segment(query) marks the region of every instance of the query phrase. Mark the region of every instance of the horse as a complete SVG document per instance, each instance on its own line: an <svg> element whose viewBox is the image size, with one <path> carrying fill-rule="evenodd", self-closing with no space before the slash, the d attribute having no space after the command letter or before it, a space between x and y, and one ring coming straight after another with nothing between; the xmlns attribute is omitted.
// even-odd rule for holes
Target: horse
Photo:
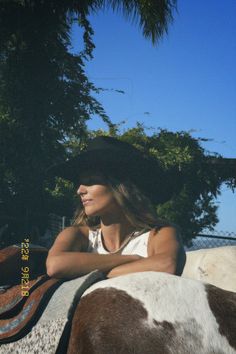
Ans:
<svg viewBox="0 0 236 354"><path fill-rule="evenodd" d="M149 271L129 274L103 280L93 285L84 292L74 312L71 328L67 354L191 354L195 353L202 354L236 354L236 293L221 289L210 284L165 273Z"/></svg>
<svg viewBox="0 0 236 354"><path fill-rule="evenodd" d="M183 272L182 276L188 278L204 281L211 284L223 289L231 291L236 292L236 246L227 246L223 247L220 247L208 249L203 249L192 251L186 252L186 263Z"/></svg>

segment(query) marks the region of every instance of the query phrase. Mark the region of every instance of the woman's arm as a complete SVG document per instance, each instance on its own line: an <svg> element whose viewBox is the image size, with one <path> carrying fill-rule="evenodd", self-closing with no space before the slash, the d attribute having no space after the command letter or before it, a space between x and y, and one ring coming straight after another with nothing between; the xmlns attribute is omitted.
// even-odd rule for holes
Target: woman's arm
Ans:
<svg viewBox="0 0 236 354"><path fill-rule="evenodd" d="M164 227L158 232L154 234L149 236L148 253L148 257L136 261L128 264L124 264L116 267L111 270L107 275L108 279L109 278L129 273L147 271L154 271L165 272L178 275L181 275L185 264L186 258L185 252L181 242L179 238L177 229L173 227Z"/></svg>
<svg viewBox="0 0 236 354"><path fill-rule="evenodd" d="M74 226L64 229L58 236L54 244L50 250L46 261L47 273L50 277L59 278L74 278L88 273L96 269L106 272L117 266L140 259L140 257L136 255L103 255L90 253L86 252L88 245L88 229Z"/></svg>

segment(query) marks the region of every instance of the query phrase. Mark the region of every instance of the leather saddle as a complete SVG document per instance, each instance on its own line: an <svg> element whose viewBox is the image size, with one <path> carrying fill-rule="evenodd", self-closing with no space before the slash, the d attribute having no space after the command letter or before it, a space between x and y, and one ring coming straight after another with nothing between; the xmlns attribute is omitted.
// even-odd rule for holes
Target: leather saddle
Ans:
<svg viewBox="0 0 236 354"><path fill-rule="evenodd" d="M0 345L16 341L24 337L31 331L32 327L36 324L43 313L56 290L65 282L67 283L67 279L60 279L50 278L46 273L46 261L48 250L43 247L33 245L29 246L30 256L27 262L21 260L21 246L14 245L6 248L0 251L0 273L1 277L0 282ZM89 274L82 282L77 290L68 314L68 322L63 332L57 352L58 353L65 353L73 316L76 306L85 290L91 286L95 282L106 279L106 275L96 269ZM22 282L20 282L20 271L22 266L26 266L26 263L29 269L28 296L22 296Z"/></svg>
<svg viewBox="0 0 236 354"><path fill-rule="evenodd" d="M49 278L46 274L45 264L48 251L43 247L31 245L29 248L29 258L27 262L22 260L21 255L21 246L15 245L6 248L0 251L0 272L1 276L0 281L0 344L12 342L21 338L27 334L38 320L42 314L48 302L55 291L64 280ZM27 292L24 293L26 286L19 280L22 276L22 267L28 266L30 280L27 283ZM28 294L24 297L22 294Z"/></svg>
<svg viewBox="0 0 236 354"><path fill-rule="evenodd" d="M2 294L0 294L1 309L0 320L0 343L9 343L24 337L32 328L35 325L42 314L55 290L60 286L63 281L62 280L50 278L46 275L43 275L32 281L28 297L23 297L19 294L21 285L17 285L7 290Z"/></svg>

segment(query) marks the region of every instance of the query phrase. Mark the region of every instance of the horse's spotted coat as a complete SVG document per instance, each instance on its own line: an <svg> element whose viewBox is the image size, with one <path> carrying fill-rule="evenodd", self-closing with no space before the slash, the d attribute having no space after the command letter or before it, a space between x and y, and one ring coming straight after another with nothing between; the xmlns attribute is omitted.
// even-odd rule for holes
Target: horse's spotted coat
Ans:
<svg viewBox="0 0 236 354"><path fill-rule="evenodd" d="M196 281L182 278L165 273L151 272L141 272L118 277L100 282L90 287L83 295L74 315L68 353L69 354L184 354L236 354L236 294Z"/></svg>

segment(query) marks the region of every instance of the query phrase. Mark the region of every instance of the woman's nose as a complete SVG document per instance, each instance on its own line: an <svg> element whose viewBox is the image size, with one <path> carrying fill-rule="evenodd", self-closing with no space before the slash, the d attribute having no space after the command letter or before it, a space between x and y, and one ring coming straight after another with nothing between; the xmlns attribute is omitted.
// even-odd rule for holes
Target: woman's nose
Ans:
<svg viewBox="0 0 236 354"><path fill-rule="evenodd" d="M80 185L77 191L77 194L80 195L84 194L88 191L87 190L85 185Z"/></svg>

